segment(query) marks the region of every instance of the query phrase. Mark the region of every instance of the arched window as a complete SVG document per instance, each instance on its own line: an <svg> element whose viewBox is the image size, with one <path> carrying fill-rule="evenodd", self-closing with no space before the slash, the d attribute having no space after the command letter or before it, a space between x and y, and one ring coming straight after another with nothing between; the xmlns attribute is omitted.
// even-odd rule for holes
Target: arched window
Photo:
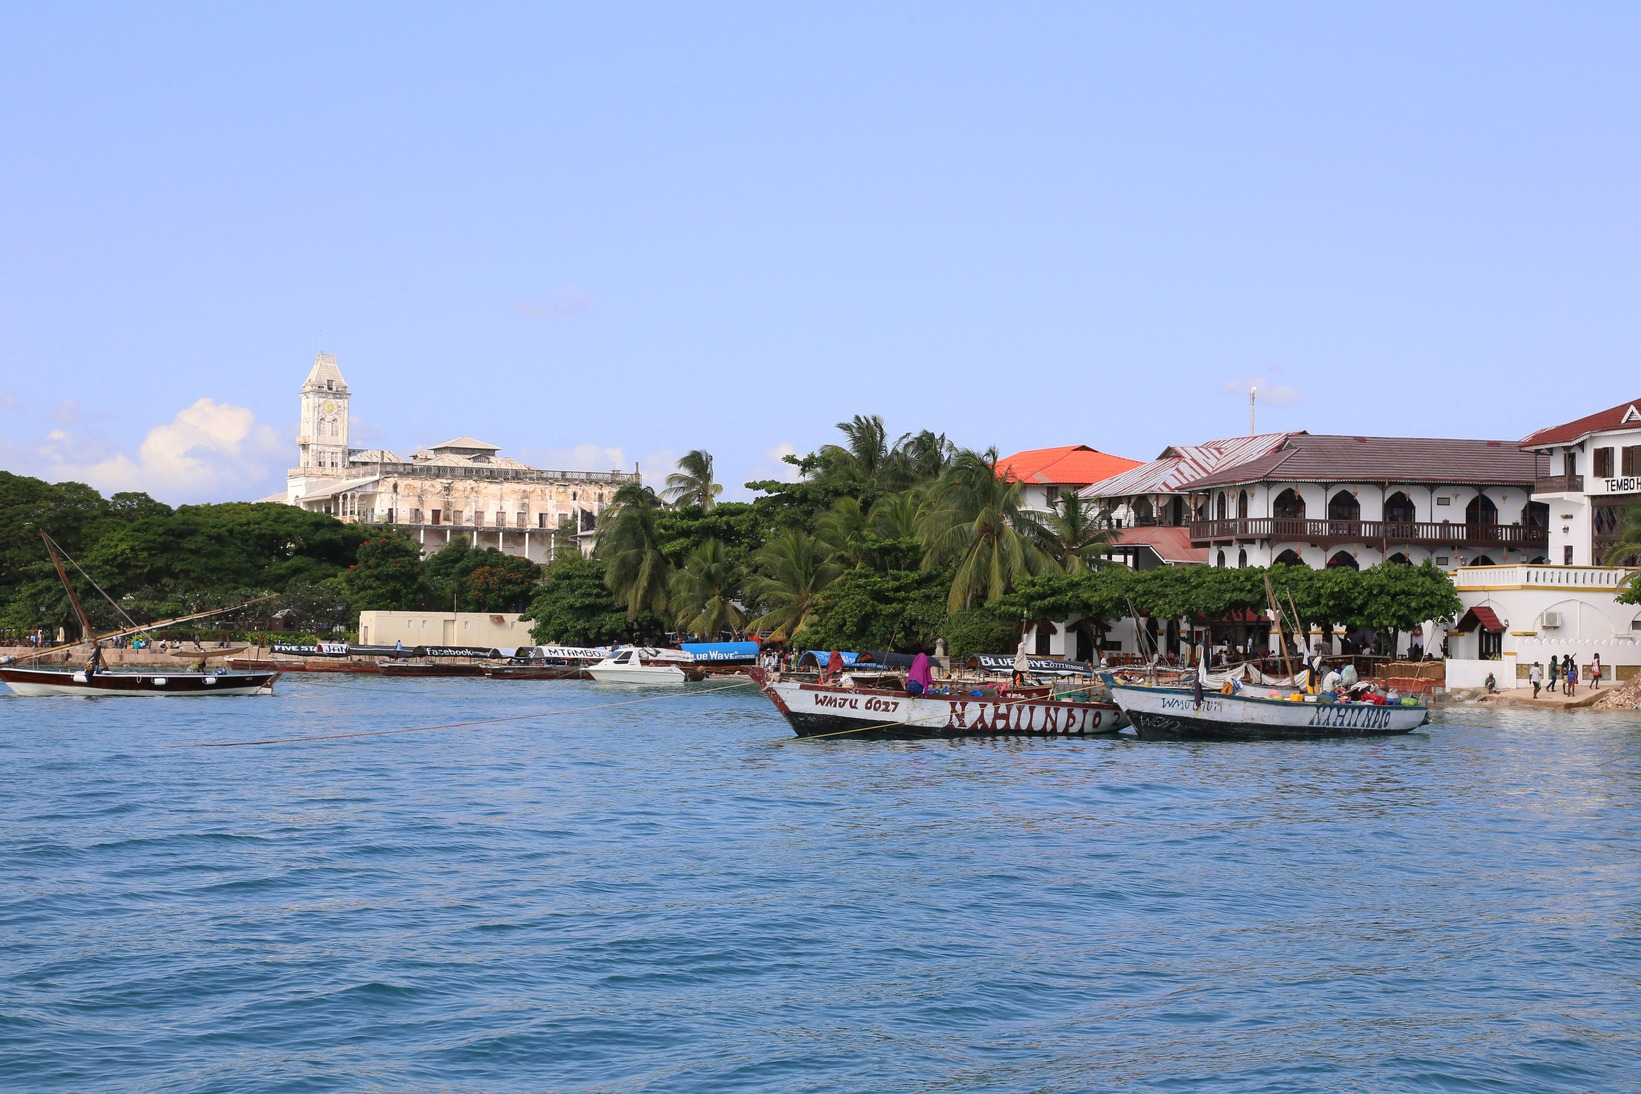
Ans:
<svg viewBox="0 0 1641 1094"><path fill-rule="evenodd" d="M1355 495L1347 490L1340 490L1330 499L1328 509L1328 520L1333 521L1356 521L1360 519L1360 505Z"/></svg>
<svg viewBox="0 0 1641 1094"><path fill-rule="evenodd" d="M1403 565L1411 565L1411 560L1403 553L1398 552L1392 555L1387 559L1387 563L1391 563Z"/></svg>
<svg viewBox="0 0 1641 1094"><path fill-rule="evenodd" d="M1410 497L1404 492L1399 491L1386 498L1384 506L1384 520L1389 523L1398 524L1410 524L1416 522L1417 518L1416 508Z"/></svg>
<svg viewBox="0 0 1641 1094"><path fill-rule="evenodd" d="M1248 493L1245 489L1239 491L1237 506L1237 518L1243 520L1248 519L1249 500Z"/></svg>
<svg viewBox="0 0 1641 1094"><path fill-rule="evenodd" d="M1545 503L1529 501L1523 510L1521 522L1526 527L1536 529L1546 529L1549 525L1549 506Z"/></svg>
<svg viewBox="0 0 1641 1094"><path fill-rule="evenodd" d="M1465 521L1466 525L1493 526L1497 524L1497 508L1494 502L1484 494L1479 494L1467 504Z"/></svg>
<svg viewBox="0 0 1641 1094"><path fill-rule="evenodd" d="M1304 499L1294 489L1290 488L1281 492L1273 502L1273 516L1278 519L1302 519L1306 516Z"/></svg>
<svg viewBox="0 0 1641 1094"><path fill-rule="evenodd" d="M1296 551L1292 549L1288 549L1283 551L1273 562L1274 565L1287 565L1302 566L1306 565L1301 555Z"/></svg>
<svg viewBox="0 0 1641 1094"><path fill-rule="evenodd" d="M1222 549L1217 552L1217 559L1216 564L1217 568L1226 568L1226 556L1225 551Z"/></svg>
<svg viewBox="0 0 1641 1094"><path fill-rule="evenodd" d="M1216 497L1216 519L1223 520L1228 518L1227 494L1221 490Z"/></svg>
<svg viewBox="0 0 1641 1094"><path fill-rule="evenodd" d="M1345 551L1339 551L1328 560L1327 565L1328 569L1341 568L1353 570L1359 570L1359 565L1356 559L1349 553Z"/></svg>
<svg viewBox="0 0 1641 1094"><path fill-rule="evenodd" d="M1247 564L1247 553L1246 549L1240 549L1238 556L1238 568L1246 568Z"/></svg>
<svg viewBox="0 0 1641 1094"><path fill-rule="evenodd" d="M1492 566L1496 564L1490 557L1485 555L1479 555L1468 564L1472 566Z"/></svg>

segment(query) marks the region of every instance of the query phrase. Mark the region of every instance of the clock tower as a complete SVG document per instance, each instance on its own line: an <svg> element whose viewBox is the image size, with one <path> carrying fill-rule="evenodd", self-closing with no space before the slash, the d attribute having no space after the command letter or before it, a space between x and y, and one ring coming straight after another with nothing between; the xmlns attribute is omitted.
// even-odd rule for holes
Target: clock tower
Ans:
<svg viewBox="0 0 1641 1094"><path fill-rule="evenodd" d="M345 474L348 468L348 408L349 392L336 363L336 356L322 353L316 354L315 362L301 389L301 425L298 440L300 470L319 476Z"/></svg>

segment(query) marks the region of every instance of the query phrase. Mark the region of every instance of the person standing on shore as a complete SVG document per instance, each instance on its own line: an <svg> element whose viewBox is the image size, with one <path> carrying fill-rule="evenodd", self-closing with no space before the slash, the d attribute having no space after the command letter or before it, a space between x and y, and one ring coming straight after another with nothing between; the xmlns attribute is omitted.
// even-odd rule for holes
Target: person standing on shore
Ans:
<svg viewBox="0 0 1641 1094"><path fill-rule="evenodd" d="M1563 669L1564 693L1569 696L1575 695L1576 690L1577 666L1572 654L1564 655Z"/></svg>
<svg viewBox="0 0 1641 1094"><path fill-rule="evenodd" d="M1548 688L1550 693L1554 694L1558 691L1560 663L1558 659L1553 656L1549 660L1548 677Z"/></svg>
<svg viewBox="0 0 1641 1094"><path fill-rule="evenodd" d="M1591 671L1591 685L1593 689L1599 689L1601 674L1601 664L1598 652L1592 656Z"/></svg>
<svg viewBox="0 0 1641 1094"><path fill-rule="evenodd" d="M1532 665L1530 671L1529 678L1533 693L1533 698L1538 698L1543 681L1543 668L1541 662L1535 661Z"/></svg>

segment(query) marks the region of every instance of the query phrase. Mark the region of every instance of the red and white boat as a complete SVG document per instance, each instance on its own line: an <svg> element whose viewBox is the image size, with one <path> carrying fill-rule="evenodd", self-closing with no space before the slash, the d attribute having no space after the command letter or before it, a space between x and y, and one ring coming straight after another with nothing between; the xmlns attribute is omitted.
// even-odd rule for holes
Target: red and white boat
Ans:
<svg viewBox="0 0 1641 1094"><path fill-rule="evenodd" d="M899 690L782 678L757 667L747 672L800 737L846 736L881 739L1017 736L1039 737L1113 735L1129 723L1117 704L1082 690L1076 698L1054 697L1054 688L1030 687L1012 691L955 682L937 683L935 690L916 697Z"/></svg>

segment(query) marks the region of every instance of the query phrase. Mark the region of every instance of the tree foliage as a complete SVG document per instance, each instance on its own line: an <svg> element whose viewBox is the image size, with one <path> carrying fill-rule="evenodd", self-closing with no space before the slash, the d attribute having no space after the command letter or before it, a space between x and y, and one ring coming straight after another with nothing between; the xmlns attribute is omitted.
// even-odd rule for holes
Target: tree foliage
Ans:
<svg viewBox="0 0 1641 1094"><path fill-rule="evenodd" d="M558 644L578 646L596 646L609 644L627 637L636 626L605 583L605 564L593 559L584 559L577 553L562 557L547 568L523 620L535 622L530 634L537 644Z"/></svg>

